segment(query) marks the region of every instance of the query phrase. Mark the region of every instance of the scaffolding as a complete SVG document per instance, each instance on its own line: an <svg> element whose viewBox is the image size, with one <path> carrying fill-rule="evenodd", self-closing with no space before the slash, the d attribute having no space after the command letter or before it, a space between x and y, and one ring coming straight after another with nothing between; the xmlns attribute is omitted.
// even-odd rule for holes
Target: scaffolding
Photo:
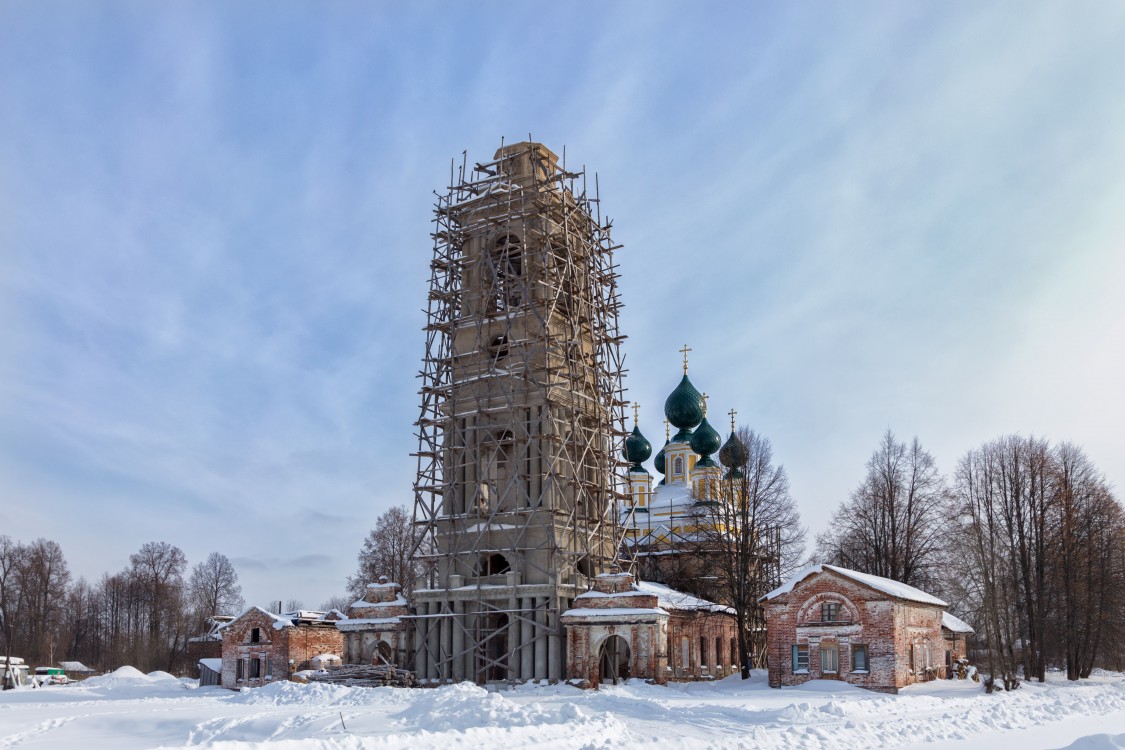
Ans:
<svg viewBox="0 0 1125 750"><path fill-rule="evenodd" d="M414 516L419 541L414 554L428 564L429 580L416 591L416 671L423 682L557 680L565 677L566 643L559 616L598 574L616 569L622 534L615 509L625 495L623 362L620 350L618 276L610 221L602 218L595 175L590 195L584 170L573 172L547 148L531 141L500 147L491 162L451 166L449 188L435 195L433 245L421 383Z"/></svg>

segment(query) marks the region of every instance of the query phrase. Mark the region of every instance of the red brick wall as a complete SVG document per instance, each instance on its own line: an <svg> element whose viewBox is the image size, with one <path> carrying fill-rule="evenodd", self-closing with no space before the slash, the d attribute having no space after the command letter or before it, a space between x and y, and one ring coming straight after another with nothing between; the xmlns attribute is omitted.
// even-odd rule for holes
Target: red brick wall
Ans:
<svg viewBox="0 0 1125 750"><path fill-rule="evenodd" d="M731 661L730 644L737 636L737 623L732 615L715 613L672 610L669 626L669 662L672 680L692 680L724 677L737 670L737 663ZM722 652L718 661L715 654L717 638L721 643ZM684 639L687 640L687 662L684 661ZM701 655L701 647L705 647L705 653ZM702 658L705 654L706 662Z"/></svg>
<svg viewBox="0 0 1125 750"><path fill-rule="evenodd" d="M768 636L769 682L771 686L796 685L811 679L840 679L868 689L892 692L908 684L940 676L936 669L924 670L925 648L929 650L931 665L936 668L944 665L944 648L940 625L942 609L936 606L900 601L831 571L825 571L810 576L797 584L793 591L765 603ZM792 662L792 645L808 645L809 667L807 674L795 674ZM865 673L852 671L852 646L857 644L867 646L869 670ZM821 649L834 646L838 653L838 672L834 674L821 671ZM821 603L835 601L841 604L840 622L820 624ZM917 662L911 669L911 651L916 644L919 648Z"/></svg>
<svg viewBox="0 0 1125 750"><path fill-rule="evenodd" d="M231 623L223 630L222 667L222 686L231 689L266 684L265 675L269 675L273 680L289 678L286 668L287 639L285 631L273 629L274 619L265 613L257 610L251 610ZM251 678L249 669L244 669L242 680L238 680L238 662L250 660L256 659L267 658L266 673L256 679ZM251 633L254 628L259 628L260 640L256 643L251 642Z"/></svg>
<svg viewBox="0 0 1125 750"><path fill-rule="evenodd" d="M322 626L306 626L287 628L288 634L288 649L287 658L293 662L293 672L312 668L309 660L321 654L333 654L343 658L343 634L333 625Z"/></svg>
<svg viewBox="0 0 1125 750"><path fill-rule="evenodd" d="M265 612L253 609L229 624L223 631L222 658L222 686L230 689L261 686L272 681L285 680L295 671L310 668L309 660L317 655L329 653L343 657L343 636L333 625L274 628L275 620ZM252 678L249 662L265 658L265 668L257 678ZM256 644L250 640L253 628L259 628L260 640ZM244 662L244 672L241 681L237 677L239 660Z"/></svg>

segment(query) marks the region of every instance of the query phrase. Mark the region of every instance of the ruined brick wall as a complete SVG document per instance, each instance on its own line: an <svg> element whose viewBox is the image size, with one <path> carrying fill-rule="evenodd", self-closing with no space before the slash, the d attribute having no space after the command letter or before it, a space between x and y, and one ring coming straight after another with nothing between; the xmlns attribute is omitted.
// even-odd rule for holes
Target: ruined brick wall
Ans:
<svg viewBox="0 0 1125 750"><path fill-rule="evenodd" d="M941 632L942 608L905 602L896 605L896 648L900 657L896 664L896 688L919 682L928 681L944 675L944 639Z"/></svg>
<svg viewBox="0 0 1125 750"><path fill-rule="evenodd" d="M286 660L292 662L292 671L304 670L313 668L310 659L323 654L333 654L343 659L343 635L333 624L303 626L286 628L288 639Z"/></svg>
<svg viewBox="0 0 1125 750"><path fill-rule="evenodd" d="M277 620L262 610L252 609L223 629L222 649L222 686L227 688L256 687L280 680L287 680L294 671L312 668L309 659L322 654L333 654L343 658L343 637L333 623L310 625L274 627Z"/></svg>
<svg viewBox="0 0 1125 750"><path fill-rule="evenodd" d="M263 611L251 610L230 624L223 630L222 653L222 686L231 689L264 685L271 681L288 679L289 674L287 667L288 637L286 629L278 630L273 627L275 620ZM258 640L254 642L253 635L254 628L258 630Z"/></svg>
<svg viewBox="0 0 1125 750"><path fill-rule="evenodd" d="M737 669L737 657L731 660L731 644L736 644L737 624L733 615L698 611L672 610L669 626L669 677L673 680L694 680L726 677Z"/></svg>
<svg viewBox="0 0 1125 750"><path fill-rule="evenodd" d="M568 624L566 628L567 636L567 676L572 679L588 680L592 687L598 686L605 679L601 672L601 658L603 645L612 637L621 637L629 647L629 667L623 677L650 679L659 683L664 681L667 658L664 645L667 641L667 625L665 617L658 622L636 623L623 620L608 622L588 621L582 624Z"/></svg>
<svg viewBox="0 0 1125 750"><path fill-rule="evenodd" d="M769 684L774 687L799 684L810 679L838 679L873 690L894 692L908 684L936 677L935 667L945 663L940 626L941 607L900 601L831 571L825 571L810 576L797 584L792 591L765 603L768 636ZM808 670L794 670L793 645L807 647ZM836 602L840 613L835 621L821 622L822 604ZM865 646L868 670L854 669L854 650ZM822 651L827 652L827 662L835 660L837 669L833 672L822 670ZM928 669L926 664L927 652L930 660Z"/></svg>

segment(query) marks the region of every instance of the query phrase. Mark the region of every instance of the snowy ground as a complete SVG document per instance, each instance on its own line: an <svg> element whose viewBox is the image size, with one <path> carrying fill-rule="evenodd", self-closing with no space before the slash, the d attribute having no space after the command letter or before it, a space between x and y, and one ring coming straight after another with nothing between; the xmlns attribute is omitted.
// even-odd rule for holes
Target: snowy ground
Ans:
<svg viewBox="0 0 1125 750"><path fill-rule="evenodd" d="M566 686L526 687L495 694L469 684L426 690L350 688L282 683L242 693L193 686L163 673L143 674L126 666L116 673L74 685L0 692L0 749L108 747L114 750L211 745L224 750L351 748L488 748L593 749L663 746L683 750L708 747L771 750L775 748L949 748L1115 750L1125 747L1125 675L1109 674L1075 685L1063 681L1026 685L1014 693L985 696L974 683L940 681L914 687L897 696L878 695L838 683L817 681L798 688L770 690L760 674L747 683L735 678L716 683L657 687L638 683L585 692Z"/></svg>

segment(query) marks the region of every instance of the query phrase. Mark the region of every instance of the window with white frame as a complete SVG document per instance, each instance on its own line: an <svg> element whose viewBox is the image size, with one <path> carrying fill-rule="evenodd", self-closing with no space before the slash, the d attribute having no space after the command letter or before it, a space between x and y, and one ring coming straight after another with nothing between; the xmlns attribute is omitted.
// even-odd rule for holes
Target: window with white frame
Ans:
<svg viewBox="0 0 1125 750"><path fill-rule="evenodd" d="M821 643L819 648L820 654L820 661L821 673L837 674L839 670L839 653L837 644L833 643Z"/></svg>
<svg viewBox="0 0 1125 750"><path fill-rule="evenodd" d="M869 664L866 644L852 644L851 648L852 662L852 672L864 672L869 671Z"/></svg>

